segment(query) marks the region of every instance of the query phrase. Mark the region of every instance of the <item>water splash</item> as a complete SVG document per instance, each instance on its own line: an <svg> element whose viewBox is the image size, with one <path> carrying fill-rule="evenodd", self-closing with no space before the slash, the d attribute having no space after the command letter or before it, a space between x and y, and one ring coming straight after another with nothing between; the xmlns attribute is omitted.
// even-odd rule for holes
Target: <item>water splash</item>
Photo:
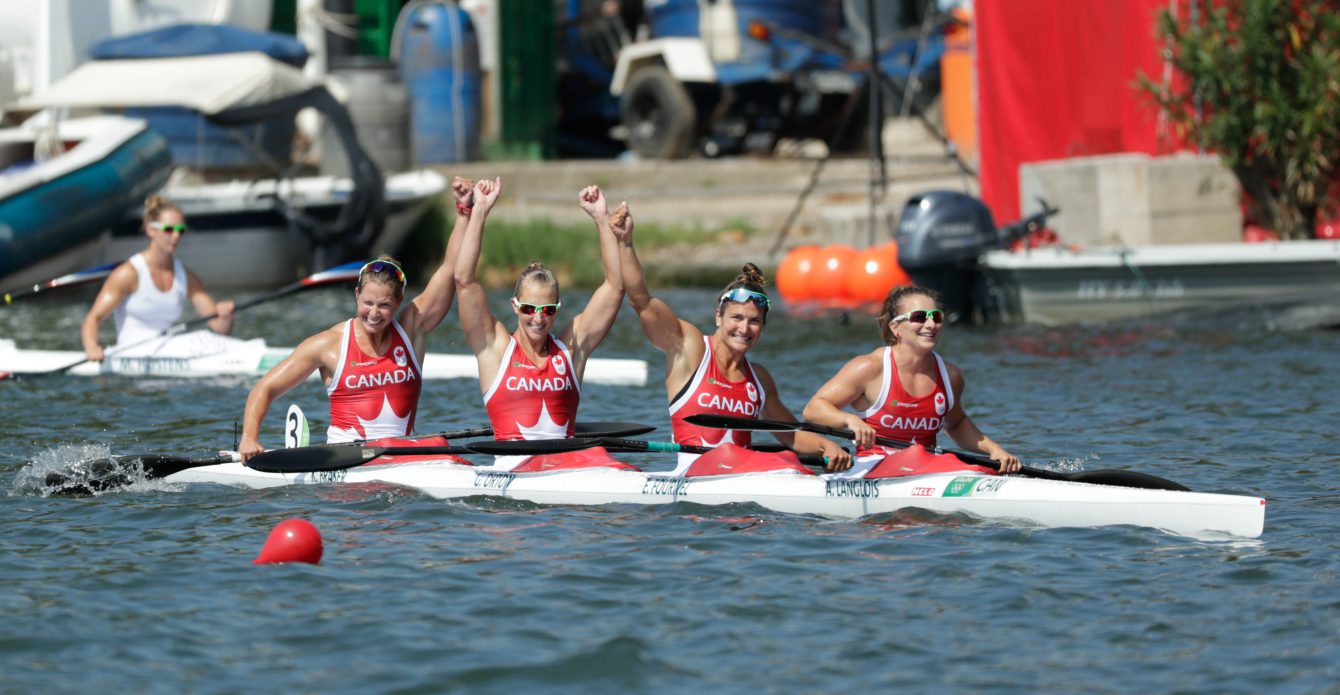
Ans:
<svg viewBox="0 0 1340 695"><path fill-rule="evenodd" d="M123 487L146 479L144 468L136 458L112 456L108 444L66 444L40 452L15 475L11 491L14 495L36 495L44 497L72 494L95 494L100 491Z"/></svg>

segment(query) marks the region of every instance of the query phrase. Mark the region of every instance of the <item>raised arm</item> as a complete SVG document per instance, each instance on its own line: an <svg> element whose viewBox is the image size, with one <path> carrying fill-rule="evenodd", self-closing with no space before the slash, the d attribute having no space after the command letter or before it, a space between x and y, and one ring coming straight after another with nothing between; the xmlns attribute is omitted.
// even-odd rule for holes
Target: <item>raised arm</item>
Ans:
<svg viewBox="0 0 1340 695"><path fill-rule="evenodd" d="M805 420L832 427L848 428L854 432L856 444L867 448L874 444L875 430L854 413L843 410L859 401L868 402L867 384L879 383L882 376L882 362L875 356L868 354L852 359L818 390L803 410Z"/></svg>
<svg viewBox="0 0 1340 695"><path fill-rule="evenodd" d="M259 430L269 408L275 400L304 381L315 371L327 366L333 369L343 335L339 328L335 327L306 339L287 357L270 369L250 391L244 409L243 428L239 445L239 451L244 461L266 450L259 442Z"/></svg>
<svg viewBox="0 0 1340 695"><path fill-rule="evenodd" d="M846 470L852 466L851 454L829 439L810 432L802 432L786 433L778 432L774 434L779 441L800 453L819 454L828 458L827 470L831 472ZM777 391L775 381L768 370L757 364L752 364L766 395L762 418L796 423L795 415L783 403Z"/></svg>
<svg viewBox="0 0 1340 695"><path fill-rule="evenodd" d="M188 281L188 297L197 315L202 317L218 314L216 318L208 322L210 329L217 333L225 335L229 334L233 328L235 303L231 300L227 300L216 302L206 291L202 282L196 274L188 269L187 273Z"/></svg>
<svg viewBox="0 0 1340 695"><path fill-rule="evenodd" d="M486 220L501 191L500 179L490 180L485 179L475 183L473 193L474 205L459 248L454 273L459 316L463 331L472 350L477 356L491 348L496 348L500 338L505 341L506 333L490 311L485 291L477 279L477 268L480 257L483 233Z"/></svg>
<svg viewBox="0 0 1340 695"><path fill-rule="evenodd" d="M954 393L954 408L946 415L945 431L960 447L985 454L1000 464L1000 473L1017 472L1022 467L1020 460L982 432L967 414L962 405L962 396L965 382L961 372L956 366L948 363L947 368Z"/></svg>
<svg viewBox="0 0 1340 695"><path fill-rule="evenodd" d="M620 269L625 293L641 324L650 342L659 350L666 353L671 372L684 354L693 352L702 343L702 333L693 325L680 319L666 303L652 296L647 286L643 269L633 243L633 222L630 214L625 221L610 227L618 243ZM619 208L626 209L626 203Z"/></svg>
<svg viewBox="0 0 1340 695"><path fill-rule="evenodd" d="M423 340L427 333L437 327L449 312L456 293L456 285L454 277L456 260L469 222L473 214L472 203L474 181L456 175L450 185L457 214L446 248L443 261L430 278L423 292L410 302L403 313L401 322L410 332L416 353L422 355Z"/></svg>
<svg viewBox="0 0 1340 695"><path fill-rule="evenodd" d="M593 220L597 229L604 280L595 291L583 311L574 318L569 328L574 360L579 373L583 371L587 359L608 334L617 316L624 294L619 265L618 245L610 225L616 221L631 228L632 220L626 204L621 205L612 216L609 212L606 201L600 188L594 185L584 188L579 194L579 202L582 208Z"/></svg>
<svg viewBox="0 0 1340 695"><path fill-rule="evenodd" d="M138 277L133 267L128 263L122 263L108 276L83 321L80 332L81 340L86 357L92 361L102 361L105 356L104 351L99 342L99 329L101 324L129 295L135 291L138 283Z"/></svg>

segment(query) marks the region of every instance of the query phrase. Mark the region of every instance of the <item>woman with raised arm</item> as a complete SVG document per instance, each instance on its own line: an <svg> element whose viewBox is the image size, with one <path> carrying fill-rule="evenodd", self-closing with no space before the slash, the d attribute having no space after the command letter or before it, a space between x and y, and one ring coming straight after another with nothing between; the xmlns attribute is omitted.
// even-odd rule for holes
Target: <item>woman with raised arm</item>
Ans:
<svg viewBox="0 0 1340 695"><path fill-rule="evenodd" d="M328 390L331 422L326 434L329 443L404 437L413 433L422 382L421 362L427 333L440 324L450 310L456 290L452 275L460 243L470 225L483 223L471 214L472 181L456 176L451 185L458 213L442 262L421 293L402 308L407 279L399 262L386 254L362 266L354 293L356 315L304 340L290 355L276 365L252 388L246 403L239 451L244 461L264 451L259 441L259 429L272 402L318 371Z"/></svg>
<svg viewBox="0 0 1340 695"><path fill-rule="evenodd" d="M753 417L795 422L795 417L782 401L769 371L746 356L762 335L771 302L764 290L765 281L758 267L748 262L734 281L727 285L715 303L715 332L706 336L694 325L678 317L668 305L650 294L632 239L633 222L625 203L616 212L622 222L612 228L619 242L619 260L626 294L650 342L666 355L666 388L675 443L711 447L727 443L747 448L751 443L750 432L701 428L684 421L690 415L705 414ZM841 470L851 466L851 455L829 439L805 432L776 434L779 440L799 452L827 456L829 470ZM684 475L698 456L681 452L675 474Z"/></svg>
<svg viewBox="0 0 1340 695"><path fill-rule="evenodd" d="M144 203L143 228L149 246L119 266L109 275L81 325L81 339L87 360L99 362L107 356L99 341L99 328L109 314L114 316L117 332L116 351L138 353L148 351L163 355L166 341L155 341L179 321L188 302L200 316L218 315L207 324L216 334L226 335L232 330L234 301L214 301L196 274L184 266L174 254L188 228L181 209L161 195L151 195ZM182 335L178 341L186 351L195 348L204 353L226 349L223 343L233 341L221 338L211 341Z"/></svg>
<svg viewBox="0 0 1340 695"><path fill-rule="evenodd" d="M965 383L961 370L933 352L946 316L937 295L931 290L913 285L893 289L885 299L878 319L885 345L851 360L815 394L804 410L805 419L819 424L850 429L858 446L857 464L847 475L861 476L889 456L896 456L901 449L885 447L874 442L877 436L919 444L934 449L939 431L944 430L960 447L985 454L1000 464L999 473L1015 472L1021 468L1020 460L979 430L964 409L961 401ZM849 406L857 412L843 411Z"/></svg>
<svg viewBox="0 0 1340 695"><path fill-rule="evenodd" d="M594 221L598 231L604 280L592 295L585 308L560 330L554 330L562 303L558 278L538 261L533 262L518 276L510 304L518 326L511 331L492 314L485 291L476 278L485 219L501 192L501 180L481 181L475 184L475 211L480 223L469 226L457 262L456 282L459 299L459 316L466 339L477 358L481 390L496 440L530 440L563 438L573 436L582 379L588 359L610 331L622 303L623 291L617 265L617 251L605 198L597 186L588 186L579 193L580 206ZM496 468L515 467L524 457L497 457Z"/></svg>

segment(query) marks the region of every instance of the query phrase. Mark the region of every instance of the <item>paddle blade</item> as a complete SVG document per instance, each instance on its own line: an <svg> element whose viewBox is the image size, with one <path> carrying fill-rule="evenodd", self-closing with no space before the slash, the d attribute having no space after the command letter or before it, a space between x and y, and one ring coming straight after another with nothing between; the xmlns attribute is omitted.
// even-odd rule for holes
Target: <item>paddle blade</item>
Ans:
<svg viewBox="0 0 1340 695"><path fill-rule="evenodd" d="M656 427L637 423L610 421L601 421L583 422L579 421L575 425L575 436L585 438L616 437L628 437L641 435L654 431Z"/></svg>
<svg viewBox="0 0 1340 695"><path fill-rule="evenodd" d="M70 495L90 494L123 488L144 480L159 479L187 469L225 463L232 460L231 455L222 454L211 457L191 458L161 455L125 455L86 460L73 463L63 471L54 471L47 474L44 481L51 494Z"/></svg>
<svg viewBox="0 0 1340 695"><path fill-rule="evenodd" d="M386 447L365 447L336 444L327 444L289 449L277 449L264 452L246 461L245 466L263 472L284 473L317 472L347 469L368 462L385 452Z"/></svg>
<svg viewBox="0 0 1340 695"><path fill-rule="evenodd" d="M489 455L540 455L581 450L603 445L600 440L584 438L572 438L570 439L525 440L477 442L465 445L471 452Z"/></svg>
<svg viewBox="0 0 1340 695"><path fill-rule="evenodd" d="M1182 491L1189 491L1191 489L1174 481L1141 472L1115 469L1082 471L1065 475L1065 479L1077 482L1146 489Z"/></svg>
<svg viewBox="0 0 1340 695"><path fill-rule="evenodd" d="M793 431L801 429L801 423L792 423L741 417L710 414L697 414L686 417L686 422L696 426L721 429L732 429L758 431Z"/></svg>

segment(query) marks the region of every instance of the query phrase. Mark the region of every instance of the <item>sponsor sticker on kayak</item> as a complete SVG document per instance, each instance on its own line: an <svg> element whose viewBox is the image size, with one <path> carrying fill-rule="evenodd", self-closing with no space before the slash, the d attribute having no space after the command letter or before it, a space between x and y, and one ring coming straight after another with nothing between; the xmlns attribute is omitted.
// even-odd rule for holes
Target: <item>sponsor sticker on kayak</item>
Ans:
<svg viewBox="0 0 1340 695"><path fill-rule="evenodd" d="M1007 480L999 477L975 476L968 477L957 477L946 485L942 497L992 496L1003 487Z"/></svg>

